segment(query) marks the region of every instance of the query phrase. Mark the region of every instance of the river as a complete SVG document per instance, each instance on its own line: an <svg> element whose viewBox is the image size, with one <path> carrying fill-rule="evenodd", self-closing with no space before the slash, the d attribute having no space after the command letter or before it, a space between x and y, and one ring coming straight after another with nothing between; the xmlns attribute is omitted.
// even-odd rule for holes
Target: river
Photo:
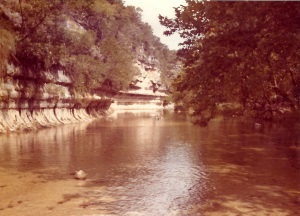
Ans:
<svg viewBox="0 0 300 216"><path fill-rule="evenodd" d="M257 126L251 122L234 119L230 120L213 120L206 129L192 125L185 115L168 112L161 113L162 119L156 120L153 112L125 112L94 121L23 133L0 136L0 215L7 216L49 216L73 216L123 215L136 216L229 215L300 215L300 131L299 124L282 126L264 124ZM75 170L84 170L87 174L87 180L83 181L74 179Z"/></svg>

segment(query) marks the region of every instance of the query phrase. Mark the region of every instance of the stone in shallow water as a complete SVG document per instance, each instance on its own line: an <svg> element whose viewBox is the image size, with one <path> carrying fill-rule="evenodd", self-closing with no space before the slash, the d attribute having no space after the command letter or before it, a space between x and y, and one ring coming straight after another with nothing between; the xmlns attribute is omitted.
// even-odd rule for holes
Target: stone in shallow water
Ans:
<svg viewBox="0 0 300 216"><path fill-rule="evenodd" d="M75 173L75 178L79 180L85 180L87 176L85 172L82 170L80 170Z"/></svg>

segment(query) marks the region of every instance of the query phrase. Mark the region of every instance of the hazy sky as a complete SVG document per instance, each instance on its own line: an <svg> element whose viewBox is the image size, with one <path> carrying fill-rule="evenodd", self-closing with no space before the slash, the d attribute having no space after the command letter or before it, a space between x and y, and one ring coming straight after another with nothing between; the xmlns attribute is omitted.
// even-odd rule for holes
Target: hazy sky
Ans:
<svg viewBox="0 0 300 216"><path fill-rule="evenodd" d="M167 37L163 35L163 31L167 30L166 29L165 27L160 25L158 17L159 13L160 14L164 16L168 16L169 18L174 17L174 12L175 14L173 7L176 7L182 5L186 5L185 0L124 0L126 6L127 5L131 5L136 7L140 7L143 11L142 13L142 17L143 21L148 23L148 24L152 26L154 34L160 38L162 43L166 44L170 49L178 49L178 44L182 41L178 35L174 35L170 36Z"/></svg>

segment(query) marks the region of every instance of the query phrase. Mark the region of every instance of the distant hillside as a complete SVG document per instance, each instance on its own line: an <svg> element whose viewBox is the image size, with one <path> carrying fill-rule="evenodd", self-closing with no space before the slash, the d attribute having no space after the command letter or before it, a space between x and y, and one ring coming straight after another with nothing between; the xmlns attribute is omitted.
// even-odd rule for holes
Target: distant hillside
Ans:
<svg viewBox="0 0 300 216"><path fill-rule="evenodd" d="M21 1L15 0L3 0L0 4L0 80L1 89L0 94L1 99L13 97L35 98L60 97L65 98L96 94L115 94L121 90L133 90L142 89L154 92L159 91L167 93L170 81L176 71L177 63L175 55L175 51L171 51L154 36L149 25L141 21L139 10L131 6L125 7L121 0L71 0L67 1L55 0L42 0L38 1L32 0Z"/></svg>

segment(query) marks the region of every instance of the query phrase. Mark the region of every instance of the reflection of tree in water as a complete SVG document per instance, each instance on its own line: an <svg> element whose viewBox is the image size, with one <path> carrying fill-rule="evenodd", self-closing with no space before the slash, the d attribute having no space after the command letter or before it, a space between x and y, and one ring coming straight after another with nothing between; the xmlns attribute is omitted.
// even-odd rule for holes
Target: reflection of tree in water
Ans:
<svg viewBox="0 0 300 216"><path fill-rule="evenodd" d="M68 169L70 157L70 143L75 143L76 134L83 134L90 122L85 122L69 125L59 126L54 128L40 129L42 130L27 132L29 133L12 134L5 136L0 136L0 165L9 165L18 166L20 171L26 171L34 169L42 169L58 165Z"/></svg>
<svg viewBox="0 0 300 216"><path fill-rule="evenodd" d="M296 113L292 113L286 117L286 118L283 122L283 127L284 127L286 131L285 132L287 137L286 137L285 141L289 143L286 144L290 143L290 145L299 146L300 144L300 112L294 112Z"/></svg>
<svg viewBox="0 0 300 216"><path fill-rule="evenodd" d="M273 143L278 146L282 145L289 146L299 146L300 142L300 114L298 113L292 113L288 115L287 115L285 119L280 122L270 123L272 122L264 122L262 127L256 130L260 132L261 133L269 135L272 140L272 144Z"/></svg>
<svg viewBox="0 0 300 216"><path fill-rule="evenodd" d="M300 162L299 149L292 146L299 145L299 121L294 117L294 122L290 122L278 124L263 122L260 127L256 127L248 121L229 120L218 122L211 122L206 131L199 130L200 136L201 148L199 148L204 165L207 169L209 176L208 182L212 186L211 190L202 197L197 199L197 193L192 194L193 199L184 207L186 215L196 215L200 213L204 215L224 215L229 212L238 215L299 215L299 185L300 173L299 175Z"/></svg>

